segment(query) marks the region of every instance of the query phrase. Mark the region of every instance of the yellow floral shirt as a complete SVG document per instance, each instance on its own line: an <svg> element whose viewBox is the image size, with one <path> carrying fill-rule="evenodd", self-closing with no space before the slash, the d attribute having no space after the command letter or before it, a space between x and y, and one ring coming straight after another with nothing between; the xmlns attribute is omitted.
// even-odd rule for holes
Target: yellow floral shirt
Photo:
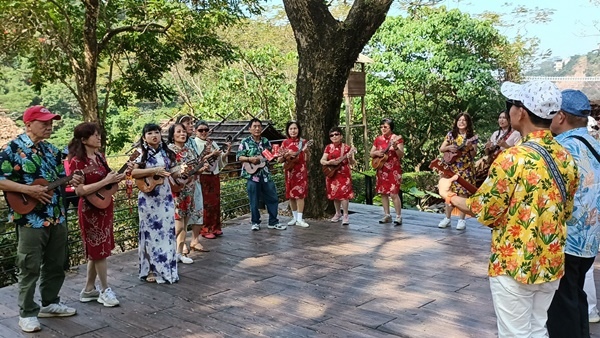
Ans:
<svg viewBox="0 0 600 338"><path fill-rule="evenodd" d="M488 272L490 276L507 275L524 284L535 284L553 281L562 277L564 273L564 249L566 237L566 222L571 216L573 209L573 198L578 186L578 177L577 168L573 158L566 149L556 142L548 129L529 133L521 142L534 142L544 147L553 157L566 184L567 201L563 201L559 190L542 157L532 149L519 144L502 152L493 163L490 169L488 178L474 195L467 199L467 204L482 224L492 228L491 252Z"/></svg>

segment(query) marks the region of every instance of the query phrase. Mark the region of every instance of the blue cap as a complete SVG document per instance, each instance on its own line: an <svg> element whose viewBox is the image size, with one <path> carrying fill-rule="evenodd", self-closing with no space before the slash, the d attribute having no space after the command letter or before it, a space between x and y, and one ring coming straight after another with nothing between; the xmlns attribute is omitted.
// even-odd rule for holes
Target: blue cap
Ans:
<svg viewBox="0 0 600 338"><path fill-rule="evenodd" d="M591 112L591 108L588 97L584 93L579 90L569 89L562 91L562 99L561 110L568 113L576 116L585 117L589 116Z"/></svg>

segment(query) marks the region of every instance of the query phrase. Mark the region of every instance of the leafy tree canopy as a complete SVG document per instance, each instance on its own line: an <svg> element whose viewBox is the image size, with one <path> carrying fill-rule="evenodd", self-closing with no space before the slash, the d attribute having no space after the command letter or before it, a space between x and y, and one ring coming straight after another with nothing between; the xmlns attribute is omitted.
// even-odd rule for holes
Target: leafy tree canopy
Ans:
<svg viewBox="0 0 600 338"><path fill-rule="evenodd" d="M456 114L463 111L470 113L476 123L476 128L489 129L496 125L497 114L501 109L499 89L499 82L507 71L519 73L514 64L506 64L502 54L511 44L487 21L474 18L457 10L448 10L444 8L419 7L414 9L408 17L391 17L386 20L366 48L367 52L375 61L369 68L367 105L370 116L371 135L376 135L380 117L390 117L397 121L396 131L404 136L407 152L405 159L406 170L416 169L436 155L445 135L451 128Z"/></svg>

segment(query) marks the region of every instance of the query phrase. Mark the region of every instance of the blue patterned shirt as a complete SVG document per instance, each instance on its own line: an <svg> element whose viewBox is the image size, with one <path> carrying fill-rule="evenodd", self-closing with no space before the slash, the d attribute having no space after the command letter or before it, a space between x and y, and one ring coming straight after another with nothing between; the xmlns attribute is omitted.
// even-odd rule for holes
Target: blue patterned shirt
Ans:
<svg viewBox="0 0 600 338"><path fill-rule="evenodd" d="M587 146L579 140L570 136L576 135L584 137L594 148L600 155L600 143L589 135L586 128L576 128L560 134L555 139L569 151L574 158L579 170L579 186L575 194L574 203L574 208L572 216L567 222L567 240L565 249L565 253L575 256L582 257L594 257L598 254L600 231L600 164L596 159Z"/></svg>
<svg viewBox="0 0 600 338"><path fill-rule="evenodd" d="M240 156L251 157L257 156L261 156L262 152L266 149L271 150L271 145L269 140L262 136L260 142L254 141L253 137L249 136L241 141L238 151L236 155L236 160L239 161ZM252 175L247 172L243 167L241 177L251 180L258 183L261 179L265 182L272 180L270 171L268 163L264 163L266 164L263 168L258 170Z"/></svg>
<svg viewBox="0 0 600 338"><path fill-rule="evenodd" d="M42 141L35 144L26 134L22 134L4 146L0 152L0 165L2 172L0 180L6 179L23 184L31 184L35 179L42 178L50 182L65 176L65 172L60 150L46 141ZM19 225L34 228L41 228L64 222L65 218L65 212L61 187L56 187L51 202L45 205L40 203L28 214L22 215L9 208L8 221Z"/></svg>

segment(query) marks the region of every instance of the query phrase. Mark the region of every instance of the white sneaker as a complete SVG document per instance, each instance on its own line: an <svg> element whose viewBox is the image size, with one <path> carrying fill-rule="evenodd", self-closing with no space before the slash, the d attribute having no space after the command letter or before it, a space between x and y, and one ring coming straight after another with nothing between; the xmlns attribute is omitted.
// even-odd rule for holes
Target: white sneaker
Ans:
<svg viewBox="0 0 600 338"><path fill-rule="evenodd" d="M258 224L252 224L251 229L253 231L259 231L260 229L260 225Z"/></svg>
<svg viewBox="0 0 600 338"><path fill-rule="evenodd" d="M451 220L449 218L445 217L438 225L438 228L445 228L450 225Z"/></svg>
<svg viewBox="0 0 600 338"><path fill-rule="evenodd" d="M79 297L80 302L89 302L95 300L97 300L100 295L100 290L99 292L97 285L94 290L89 291L85 291L85 287L80 293L80 299Z"/></svg>
<svg viewBox="0 0 600 338"><path fill-rule="evenodd" d="M287 226L283 224L278 223L276 224L268 225L269 230L270 229L285 230L287 229Z"/></svg>
<svg viewBox="0 0 600 338"><path fill-rule="evenodd" d="M110 287L106 289L105 288L104 292L101 292L99 297L98 297L97 301L102 304L106 307L113 307L119 305L119 302L111 288Z"/></svg>
<svg viewBox="0 0 600 338"><path fill-rule="evenodd" d="M286 224L289 226L293 226L297 224L297 221L293 218Z"/></svg>
<svg viewBox="0 0 600 338"><path fill-rule="evenodd" d="M589 315L589 322L592 323L596 323L600 322L600 316L598 312L594 312L590 314Z"/></svg>
<svg viewBox="0 0 600 338"><path fill-rule="evenodd" d="M22 331L31 333L32 332L36 332L41 330L41 325L37 317L19 317L19 325L22 330Z"/></svg>
<svg viewBox="0 0 600 338"><path fill-rule="evenodd" d="M459 219L457 223L456 229L459 230L464 230L466 227L466 221L462 219Z"/></svg>
<svg viewBox="0 0 600 338"><path fill-rule="evenodd" d="M394 221L394 226L401 226L402 224L402 218L401 216L397 216L395 220Z"/></svg>
<svg viewBox="0 0 600 338"><path fill-rule="evenodd" d="M177 261L182 263L185 264L192 264L194 262L193 259L190 258L181 254L177 254Z"/></svg>
<svg viewBox="0 0 600 338"><path fill-rule="evenodd" d="M76 309L67 306L61 303L53 303L46 306L41 307L38 316L39 318L56 317L61 317L72 316L76 314Z"/></svg>
<svg viewBox="0 0 600 338"><path fill-rule="evenodd" d="M300 227L308 228L309 226L310 225L303 220L300 220L296 222L296 225Z"/></svg>
<svg viewBox="0 0 600 338"><path fill-rule="evenodd" d="M383 215L385 216L381 219L379 221L380 224L390 223L392 222L392 218L391 215Z"/></svg>

